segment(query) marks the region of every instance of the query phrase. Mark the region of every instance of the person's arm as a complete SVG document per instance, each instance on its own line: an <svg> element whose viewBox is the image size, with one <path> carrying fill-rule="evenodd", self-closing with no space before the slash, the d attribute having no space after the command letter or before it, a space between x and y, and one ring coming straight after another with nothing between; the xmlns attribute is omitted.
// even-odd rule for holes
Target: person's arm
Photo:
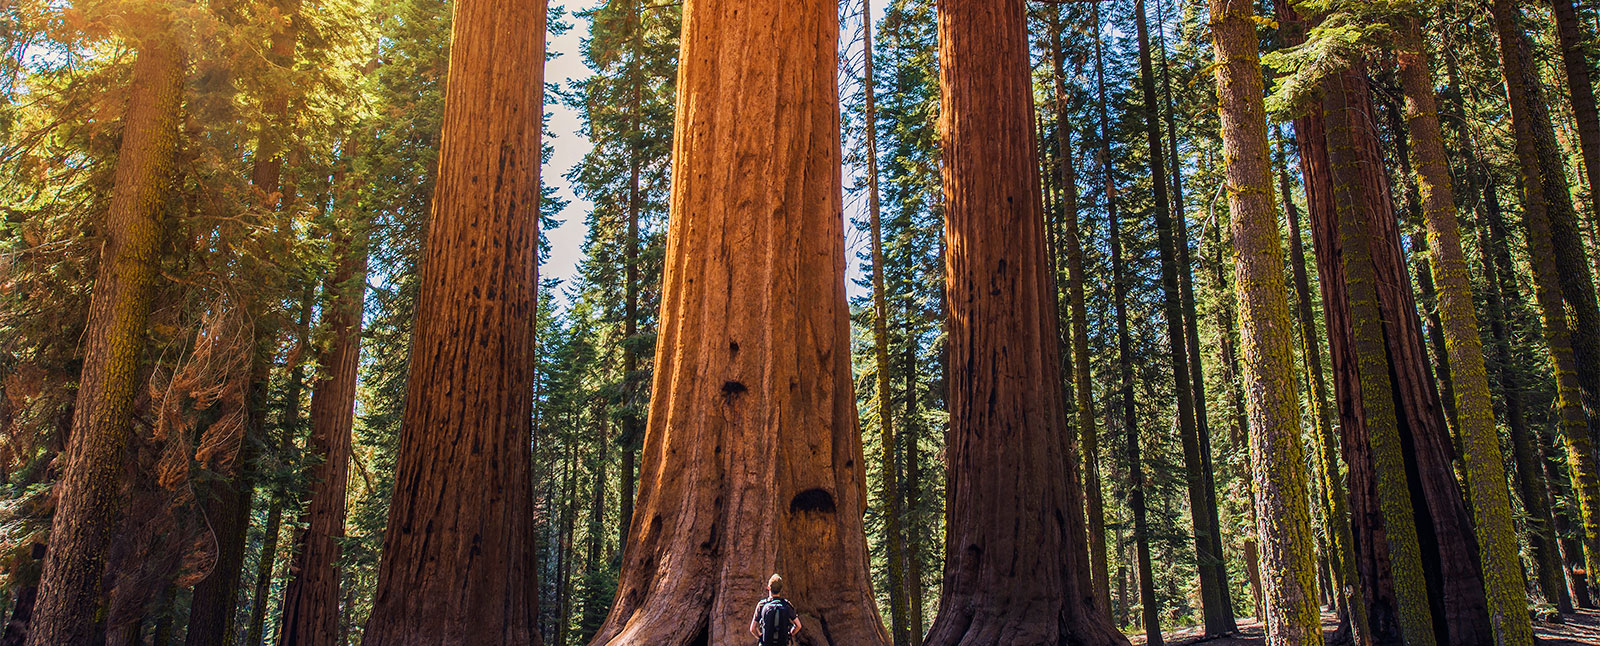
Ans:
<svg viewBox="0 0 1600 646"><path fill-rule="evenodd" d="M750 633L754 636L760 638L759 624L759 620L761 612L761 604L758 603L755 614L753 616L749 628Z"/></svg>
<svg viewBox="0 0 1600 646"><path fill-rule="evenodd" d="M800 619L798 615L792 620L792 628L789 634L791 635L795 635L801 631L802 627Z"/></svg>

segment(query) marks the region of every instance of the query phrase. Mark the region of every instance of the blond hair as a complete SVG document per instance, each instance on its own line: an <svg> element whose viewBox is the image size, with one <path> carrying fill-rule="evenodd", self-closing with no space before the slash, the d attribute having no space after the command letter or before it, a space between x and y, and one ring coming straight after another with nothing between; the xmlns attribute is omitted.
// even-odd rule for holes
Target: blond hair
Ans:
<svg viewBox="0 0 1600 646"><path fill-rule="evenodd" d="M777 574L773 574L768 581L767 587L772 594L781 594L784 582L781 576Z"/></svg>

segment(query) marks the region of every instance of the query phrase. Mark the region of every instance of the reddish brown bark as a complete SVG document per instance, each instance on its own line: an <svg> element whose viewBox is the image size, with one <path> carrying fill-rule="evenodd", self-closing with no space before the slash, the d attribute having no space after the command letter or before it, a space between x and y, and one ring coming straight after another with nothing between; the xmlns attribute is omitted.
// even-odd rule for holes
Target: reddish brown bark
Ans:
<svg viewBox="0 0 1600 646"><path fill-rule="evenodd" d="M670 223L650 415L647 422L638 494L613 609L592 644L673 646L746 643L751 614L769 575L780 572L805 627L798 645L885 646L890 642L873 600L862 520L866 491L850 359L850 341L845 291L837 76L838 4L816 0L688 0L684 10Z"/></svg>
<svg viewBox="0 0 1600 646"><path fill-rule="evenodd" d="M1066 410L1061 395L1057 318L1036 169L1024 3L1020 0L947 0L939 5L940 63L946 224L947 330L949 341L949 410L946 562L940 612L925 643L940 646L1079 644L1127 644L1099 609L1082 573L1089 567L1081 492L1065 432Z"/></svg>
<svg viewBox="0 0 1600 646"><path fill-rule="evenodd" d="M367 233L363 222L347 221L347 227L336 234L337 268L323 285L329 301L324 305L323 325L331 340L318 353L319 373L314 384L311 405L310 451L320 460L311 476L312 497L305 513L305 527L296 540L295 556L285 594L280 645L332 646L339 643L340 593L340 572L334 568L340 553L339 540L344 536L346 491L362 326L363 300L367 270Z"/></svg>
<svg viewBox="0 0 1600 646"><path fill-rule="evenodd" d="M533 319L536 302L540 148L546 3L463 0L455 3L438 175L421 273L407 394L391 505L377 591L363 642L378 645L441 644L538 644L529 424L533 386Z"/></svg>

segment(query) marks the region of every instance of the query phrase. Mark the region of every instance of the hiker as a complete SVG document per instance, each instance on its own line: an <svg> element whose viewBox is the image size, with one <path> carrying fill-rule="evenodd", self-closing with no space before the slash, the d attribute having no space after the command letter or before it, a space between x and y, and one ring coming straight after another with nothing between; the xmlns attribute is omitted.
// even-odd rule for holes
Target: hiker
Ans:
<svg viewBox="0 0 1600 646"><path fill-rule="evenodd" d="M791 641L792 636L798 633L802 627L797 611L782 595L783 580L778 574L773 574L768 581L769 596L759 602L750 626L750 632L758 638L758 646L787 646Z"/></svg>

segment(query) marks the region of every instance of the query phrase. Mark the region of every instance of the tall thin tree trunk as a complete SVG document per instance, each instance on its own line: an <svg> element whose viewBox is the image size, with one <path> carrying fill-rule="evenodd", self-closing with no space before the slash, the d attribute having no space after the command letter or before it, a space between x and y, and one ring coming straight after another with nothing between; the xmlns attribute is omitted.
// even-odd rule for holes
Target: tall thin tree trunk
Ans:
<svg viewBox="0 0 1600 646"><path fill-rule="evenodd" d="M1099 132L1101 141L1100 164L1104 177L1112 271L1113 296L1118 342L1119 391L1126 452L1130 473L1128 483L1129 506L1133 517L1135 564L1140 592L1143 622L1148 646L1161 646L1163 638L1160 626L1160 615L1153 581L1147 516L1144 497L1145 479L1140 453L1140 438L1135 412L1131 339L1127 315L1127 273L1124 264L1119 218L1117 212L1117 192L1112 162L1104 75L1103 46L1101 42L1099 4L1094 4L1093 17L1099 114ZM1118 624L1125 624L1129 602L1125 587L1119 594L1121 609ZM1122 543L1119 526L1118 544Z"/></svg>
<svg viewBox="0 0 1600 646"><path fill-rule="evenodd" d="M287 492L275 489L269 492L271 499L263 535L263 544L258 561L250 615L247 624L243 646L261 646L264 637L267 606L276 565L283 518L283 505ZM285 394L285 403L279 417L280 437L277 454L280 460L285 458L293 447L293 443L301 422L304 376L303 362L297 362L291 367ZM311 318L314 288L308 283L303 287L298 316L296 342L292 356L301 356L309 350Z"/></svg>
<svg viewBox="0 0 1600 646"><path fill-rule="evenodd" d="M879 496L885 526L883 540L885 546L888 596L890 604L890 630L895 646L906 646L909 642L903 566L904 533L901 527L902 513L899 503L899 469L895 454L895 431L892 410L887 326L889 313L884 275L885 271L877 157L876 92L870 0L862 0L864 109L872 267L873 331L876 395L875 400L881 446L879 460L881 486Z"/></svg>
<svg viewBox="0 0 1600 646"><path fill-rule="evenodd" d="M838 4L809 0L688 0L684 8L671 214L651 408L645 436L640 489L614 607L592 644L730 644L747 639L750 611L767 576L777 571L788 581L785 590L809 628L798 635L799 645L884 646L890 642L873 599L862 515L866 500L862 453L851 369L842 221L837 74Z"/></svg>
<svg viewBox="0 0 1600 646"><path fill-rule="evenodd" d="M921 466L919 442L921 423L918 408L917 355L918 345L913 327L914 305L908 300L906 304L905 323L904 394L906 408L904 430L901 435L907 478L901 492L903 496L901 506L912 528L906 535L920 535L922 524L917 521L921 515ZM909 622L908 629L911 646L921 646L924 633L923 541L912 541L907 544L906 556L907 568L906 581L909 600Z"/></svg>
<svg viewBox="0 0 1600 646"><path fill-rule="evenodd" d="M1174 379L1178 433L1181 441L1193 527L1205 636L1218 636L1233 631L1231 614L1224 599L1227 594L1225 579L1219 577L1220 554L1216 553L1209 516L1215 512L1207 504L1215 497L1205 494L1208 483L1196 422L1194 392L1189 361L1182 292L1179 284L1175 229L1170 208L1167 172L1144 0L1135 0L1135 8L1145 125L1154 197L1153 210L1160 254L1160 272L1170 367Z"/></svg>
<svg viewBox="0 0 1600 646"><path fill-rule="evenodd" d="M623 441L619 442L622 469L620 490L619 545L628 545L627 534L634 510L636 483L635 477L637 445L641 440L641 427L636 410L639 403L638 358L635 346L638 336L639 254L642 154L637 143L640 131L640 112L642 105L643 8L645 0L634 0L632 10L631 68L632 100L630 105L628 150L629 158L629 188L627 208L627 228L625 240L625 297L624 312L623 375L625 411L623 418Z"/></svg>
<svg viewBox="0 0 1600 646"><path fill-rule="evenodd" d="M314 383L311 404L310 452L322 458L311 476L312 497L305 513L305 528L296 539L294 561L283 604L283 623L279 641L281 645L334 646L339 636L340 573L336 567L345 528L348 467L350 457L368 261L368 226L354 210L359 207L352 203L341 205L349 211L334 236L337 266L324 284L323 325L331 341L318 352L317 363L321 370ZM347 188L342 169L333 178L337 189ZM346 142L346 154L350 158L354 143Z"/></svg>
<svg viewBox="0 0 1600 646"><path fill-rule="evenodd" d="M536 304L540 145L546 6L543 0L506 4L481 0L461 0L454 4L450 61L437 180L422 267L405 412L378 585L364 640L370 644L539 644L528 425L533 387L533 324Z"/></svg>
<svg viewBox="0 0 1600 646"><path fill-rule="evenodd" d="M183 96L184 55L168 30L170 17L161 9L137 17L151 22L141 27L149 37L138 40L139 51L134 63L111 197L103 230L99 264L85 328L83 358L72 423L45 562L26 644L33 646L55 646L91 641L104 593L102 586L107 551L119 516L118 493L130 429L133 400L138 387L151 294L156 283L159 246L163 233L163 208L176 151Z"/></svg>
<svg viewBox="0 0 1600 646"><path fill-rule="evenodd" d="M1524 227L1533 274L1535 298L1539 306L1557 390L1560 434L1568 449L1568 464L1581 515L1588 587L1593 589L1600 564L1600 468L1596 464L1590 423L1581 386L1571 327L1562 299L1561 272L1553 247L1550 202L1540 160L1536 117L1527 83L1533 77L1523 44L1525 36L1518 23L1518 10L1512 0L1494 0L1493 9L1514 130L1515 149L1523 182Z"/></svg>
<svg viewBox="0 0 1600 646"><path fill-rule="evenodd" d="M1587 50L1589 37L1580 21L1572 0L1552 0L1553 9L1564 68L1567 78L1573 112L1589 188L1591 227L1600 226L1600 111L1597 107Z"/></svg>
<svg viewBox="0 0 1600 646"><path fill-rule="evenodd" d="M1527 594L1506 479L1469 275L1457 220L1453 194L1434 94L1435 86L1418 19L1403 17L1400 27L1403 45L1397 55L1406 102L1406 116L1429 241L1430 263L1438 283L1440 314L1455 382L1459 433L1466 452L1462 459L1467 474L1491 621L1496 632L1494 639L1497 644L1532 644L1533 636L1526 605Z"/></svg>
<svg viewBox="0 0 1600 646"><path fill-rule="evenodd" d="M1273 193L1254 6L1252 0L1211 0L1209 13L1217 60L1216 72L1226 176L1236 259L1235 282L1240 314L1240 331L1250 424L1250 452L1254 474L1252 490L1257 510L1257 533L1263 540L1260 560L1267 573L1263 589L1268 644L1286 646L1313 645L1322 643L1321 619L1317 601L1315 560L1300 423L1298 394L1294 378L1292 326L1282 269L1284 260Z"/></svg>
<svg viewBox="0 0 1600 646"><path fill-rule="evenodd" d="M1041 208L1029 76L1028 37L1023 0L946 0L938 8L946 229L946 289L950 312L946 320L950 357L947 523L945 577L939 612L926 643L938 646L969 646L1032 643L1127 644L1097 606L1084 573L1089 566L1082 494L1066 429L1067 416L1061 390L1058 314Z"/></svg>
<svg viewBox="0 0 1600 646"><path fill-rule="evenodd" d="M1053 32L1053 79L1058 118L1057 147L1061 165L1061 184L1064 190L1061 247L1065 257L1071 326L1072 380L1074 387L1078 431L1086 506L1091 588L1102 612L1110 616L1108 561L1105 534L1104 505L1099 463L1099 430L1095 420L1086 298L1084 258L1077 208L1078 196L1076 173L1068 118L1069 97L1066 92L1065 49L1062 45L1059 10L1051 12Z"/></svg>

